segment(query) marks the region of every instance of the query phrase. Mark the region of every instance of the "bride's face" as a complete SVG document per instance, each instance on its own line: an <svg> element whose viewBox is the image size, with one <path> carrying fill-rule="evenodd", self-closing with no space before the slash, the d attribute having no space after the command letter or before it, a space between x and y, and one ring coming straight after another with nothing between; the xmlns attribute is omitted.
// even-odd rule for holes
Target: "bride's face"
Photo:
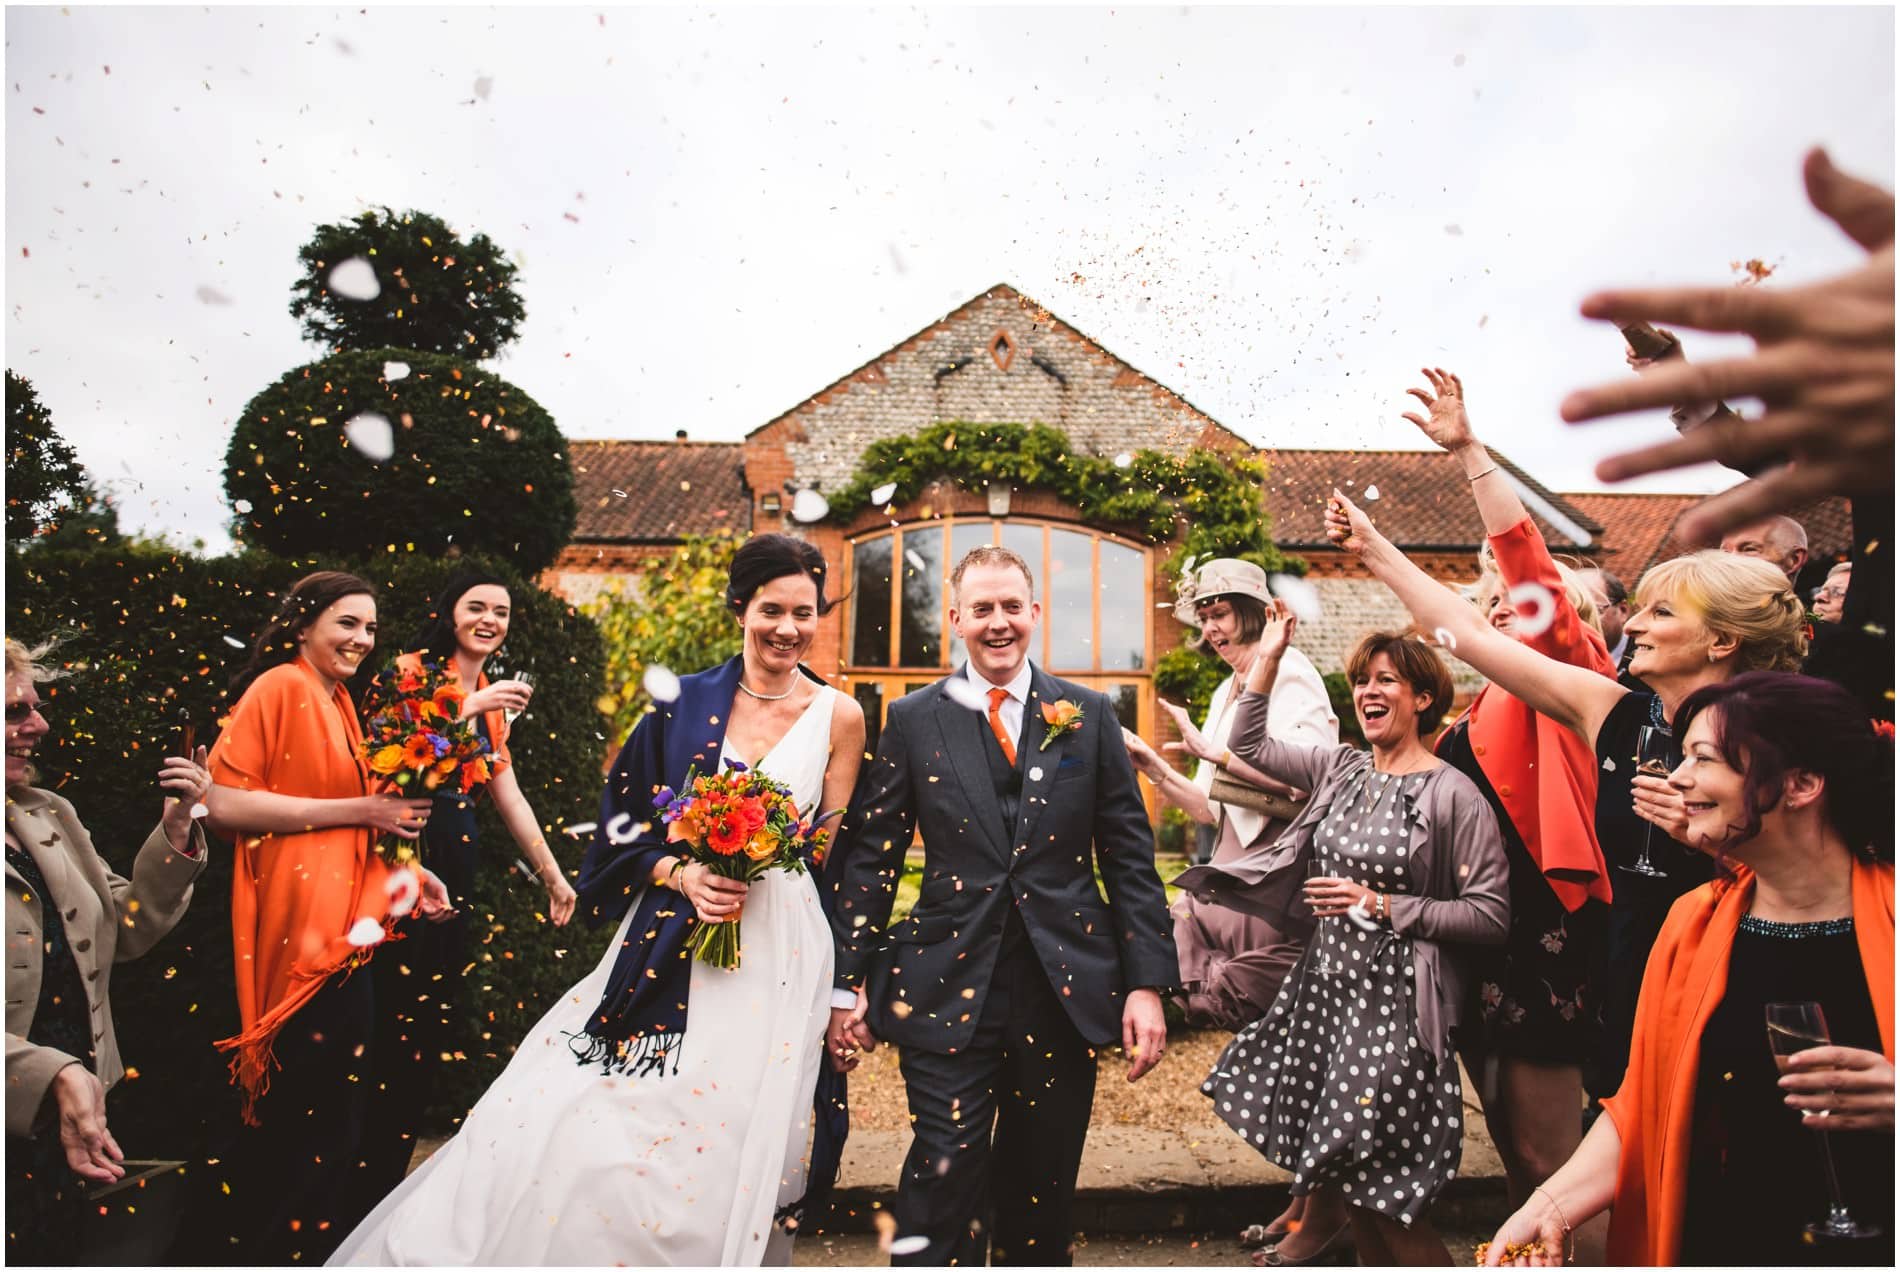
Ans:
<svg viewBox="0 0 1900 1272"><path fill-rule="evenodd" d="M741 616L746 661L765 672L782 674L794 670L809 650L818 629L817 588L811 576L802 573L776 578L761 586L749 600Z"/></svg>

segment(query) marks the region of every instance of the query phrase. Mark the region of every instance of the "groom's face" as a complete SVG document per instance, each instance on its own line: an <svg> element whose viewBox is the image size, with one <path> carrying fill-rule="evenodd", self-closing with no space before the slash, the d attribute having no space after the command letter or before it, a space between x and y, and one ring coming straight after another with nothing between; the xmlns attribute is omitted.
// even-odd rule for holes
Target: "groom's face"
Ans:
<svg viewBox="0 0 1900 1272"><path fill-rule="evenodd" d="M953 597L951 621L964 643L974 669L991 683L1003 684L1014 678L1028 655L1031 636L1040 618L1040 605L1033 600L1028 578L1012 565L977 564L966 569Z"/></svg>

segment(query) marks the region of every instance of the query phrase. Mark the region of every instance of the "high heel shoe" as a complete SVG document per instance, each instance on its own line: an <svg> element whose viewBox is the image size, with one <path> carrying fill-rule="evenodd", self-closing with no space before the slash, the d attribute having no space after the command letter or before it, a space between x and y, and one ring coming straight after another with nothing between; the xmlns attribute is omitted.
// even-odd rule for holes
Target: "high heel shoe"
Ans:
<svg viewBox="0 0 1900 1272"><path fill-rule="evenodd" d="M1289 1235L1292 1230L1277 1220L1266 1224L1257 1223L1249 1225L1240 1232L1238 1239L1243 1248L1253 1249L1272 1246Z"/></svg>
<svg viewBox="0 0 1900 1272"><path fill-rule="evenodd" d="M1349 1220L1308 1256L1297 1258L1282 1254L1283 1237L1280 1243L1255 1251L1252 1256L1253 1265L1257 1267L1281 1267L1314 1265L1324 1260L1330 1255L1344 1255L1352 1252L1355 1248L1350 1233L1351 1225Z"/></svg>

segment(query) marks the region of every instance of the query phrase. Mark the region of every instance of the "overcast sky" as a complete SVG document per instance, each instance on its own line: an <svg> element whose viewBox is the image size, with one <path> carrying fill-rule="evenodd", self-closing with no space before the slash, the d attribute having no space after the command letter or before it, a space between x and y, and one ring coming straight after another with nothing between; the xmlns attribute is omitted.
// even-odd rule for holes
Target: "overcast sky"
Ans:
<svg viewBox="0 0 1900 1272"><path fill-rule="evenodd" d="M58 428L118 500L126 527L227 546L220 464L232 422L255 392L315 354L286 312L297 249L315 226L378 204L425 209L494 238L521 263L525 335L496 365L575 437L736 439L994 283L1008 282L1259 445L1415 447L1418 435L1398 417L1421 361L1461 371L1480 434L1556 489L1592 489L1596 457L1669 428L1661 416L1574 430L1556 419L1564 391L1624 373L1618 336L1575 316L1581 295L1609 283L1732 282L1731 261L1763 257L1781 285L1830 275L1860 254L1806 205L1797 170L1805 146L1821 141L1847 169L1893 185L1894 85L1892 9L665 9L8 8L6 11L6 366L33 379ZM1714 489L1728 480L1712 468L1654 480L1651 489ZM1712 357L1735 346L1691 336L1691 356Z"/></svg>

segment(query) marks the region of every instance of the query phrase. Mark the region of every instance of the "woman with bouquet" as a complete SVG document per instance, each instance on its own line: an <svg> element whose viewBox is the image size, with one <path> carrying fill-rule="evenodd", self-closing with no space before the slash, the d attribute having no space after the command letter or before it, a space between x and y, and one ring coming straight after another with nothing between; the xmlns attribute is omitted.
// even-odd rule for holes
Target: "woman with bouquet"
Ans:
<svg viewBox="0 0 1900 1272"><path fill-rule="evenodd" d="M576 896L541 832L537 818L518 784L508 746L510 714L526 708L533 690L521 679L489 681L483 668L509 634L513 606L506 583L491 575L466 569L456 574L441 591L413 647L371 686L367 711L372 711L403 684L418 684L431 676L460 701L458 713L488 750L477 762L462 766L457 780L434 789L430 814L417 846L422 863L444 881L456 914L439 924L407 919L399 926L403 938L382 953L373 964L380 1012L377 1044L385 1080L372 1097L358 1184L364 1213L402 1181L407 1170L430 1086L443 1054L453 1050L453 1027L464 967L468 967L468 921L478 857L477 798L486 792L517 846L528 857L547 892L549 917L556 927L569 922Z"/></svg>
<svg viewBox="0 0 1900 1272"><path fill-rule="evenodd" d="M817 844L849 798L864 746L861 709L799 666L831 604L825 594L826 564L816 548L787 536L765 534L736 553L725 595L742 632L742 653L720 667L682 678L677 699L659 702L633 731L612 771L581 880L581 910L592 923L621 920L603 959L532 1030L453 1140L414 1173L351 1234L332 1261L343 1264L789 1264L793 1221L807 1188L806 1152L830 1006L833 944L810 871L770 869L748 884L707 863L739 831L680 825L698 778L726 790L764 779L788 791L802 822L766 846L776 855ZM693 955L705 925L741 921L739 966L728 969ZM717 820L711 802L695 808L690 822ZM747 844L768 828L745 822Z"/></svg>
<svg viewBox="0 0 1900 1272"><path fill-rule="evenodd" d="M357 1166L369 1093L379 1080L374 1040L378 1007L371 977L349 974L370 956L390 922L398 894L417 888L424 917L446 916L449 902L441 883L425 870L389 863L373 846L383 834L414 840L429 816L429 801L376 792L360 752L360 724L346 684L375 645L376 605L370 584L349 573L319 571L293 585L231 686L236 704L208 758L213 784L205 797L211 828L236 842L231 908L240 1034L221 1043L243 1094L243 1125L211 1170L206 1211L186 1231L188 1261L313 1262L327 1254L353 1221L347 1187Z"/></svg>

